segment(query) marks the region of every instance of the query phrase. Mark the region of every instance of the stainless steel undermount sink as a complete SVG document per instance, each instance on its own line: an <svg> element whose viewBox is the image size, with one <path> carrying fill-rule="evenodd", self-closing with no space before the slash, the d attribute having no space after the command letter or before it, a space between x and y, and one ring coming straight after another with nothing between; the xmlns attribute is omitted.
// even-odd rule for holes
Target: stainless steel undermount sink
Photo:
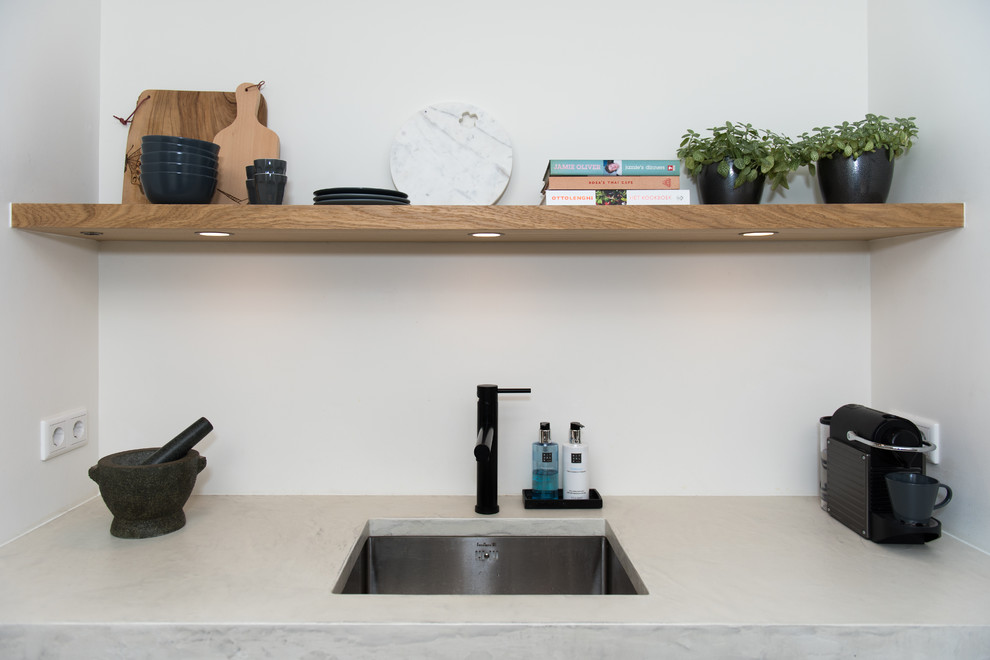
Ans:
<svg viewBox="0 0 990 660"><path fill-rule="evenodd" d="M549 594L599 595L635 595L648 593L642 581L604 519L519 519L515 520L445 519L376 519L368 522L348 556L333 590L334 594L367 594L526 595Z"/></svg>

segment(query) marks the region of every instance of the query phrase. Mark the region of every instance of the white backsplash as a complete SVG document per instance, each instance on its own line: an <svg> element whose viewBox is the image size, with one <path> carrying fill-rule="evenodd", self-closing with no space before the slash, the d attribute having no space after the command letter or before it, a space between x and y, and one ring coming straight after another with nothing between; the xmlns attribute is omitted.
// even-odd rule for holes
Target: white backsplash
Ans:
<svg viewBox="0 0 990 660"><path fill-rule="evenodd" d="M103 453L162 443L203 414L216 428L201 449L211 462L199 485L205 493L467 494L474 492L476 384L491 382L506 387L532 387L532 394L500 397L500 492L514 493L530 485L530 447L541 421L550 421L557 441L564 442L569 421L582 421L592 457L591 484L605 494L813 494L816 487L817 418L842 404L866 400L869 389L869 324L837 321L868 317L868 257L862 245L760 246L686 245L486 248L473 250L455 246L232 246L171 248L142 244L106 244L100 257L102 449Z"/></svg>

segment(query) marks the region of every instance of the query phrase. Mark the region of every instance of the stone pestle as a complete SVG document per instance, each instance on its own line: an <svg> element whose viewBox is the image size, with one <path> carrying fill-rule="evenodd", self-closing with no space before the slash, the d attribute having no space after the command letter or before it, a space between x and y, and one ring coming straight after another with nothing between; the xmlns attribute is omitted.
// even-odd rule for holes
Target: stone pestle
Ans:
<svg viewBox="0 0 990 660"><path fill-rule="evenodd" d="M204 417L202 417L143 461L140 465L153 465L181 459L187 454L189 450L213 430L213 425Z"/></svg>

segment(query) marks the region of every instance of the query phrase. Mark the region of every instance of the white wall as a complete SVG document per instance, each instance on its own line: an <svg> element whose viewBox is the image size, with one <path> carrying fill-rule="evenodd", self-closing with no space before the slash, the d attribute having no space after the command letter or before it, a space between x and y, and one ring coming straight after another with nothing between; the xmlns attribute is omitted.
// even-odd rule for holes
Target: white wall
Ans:
<svg viewBox="0 0 990 660"><path fill-rule="evenodd" d="M897 162L895 201L966 201L966 229L931 238L890 240L872 244L873 325L873 401L879 407L896 406L940 421L945 460L930 472L954 488L954 501L939 514L945 528L981 547L990 549L990 444L986 436L986 411L990 390L990 302L988 295L990 231L985 221L990 213L990 198L980 160L983 145L990 141L986 118L990 110L990 91L986 84L986 66L990 53L986 36L990 23L990 4L976 0L937 4L918 0L871 0L869 19L870 53L870 110L897 116L916 115L921 138L908 157Z"/></svg>
<svg viewBox="0 0 990 660"><path fill-rule="evenodd" d="M0 466L0 541L7 540L95 493L95 486L86 473L97 457L96 442L44 464L39 459L39 420L79 406L88 408L94 438L98 429L97 372L97 247L90 242L38 236L8 229L0 231L0 368L0 445L4 454ZM30 3L0 2L0 62L3 69L0 122L4 127L4 148L0 163L0 205L7 216L10 202L93 202L97 195L97 117L99 86L99 1L39 0Z"/></svg>
<svg viewBox="0 0 990 660"><path fill-rule="evenodd" d="M164 12L159 3L103 0L101 117L129 114L143 89L234 90L240 82L264 80L270 127L279 135L290 178L287 203L310 204L313 190L333 186L390 186L389 149L398 129L417 111L434 102L465 101L485 109L509 132L515 148L512 178L502 204L538 204L541 180L548 158L599 157L672 157L686 128L702 130L731 118L795 135L816 125L862 114L866 108L866 17L864 0L840 0L825 13L817 6L785 0L746 2L715 0L698 7L686 2L637 0L607 5L595 0L503 1L475 6L452 0L344 2L340 0L285 0L274 12L265 0L174 0ZM127 128L101 132L101 202L119 202ZM821 58L808 53L809 44L832 42L841 33L844 47ZM810 201L810 188L798 184L785 201ZM833 93L823 93L826 78Z"/></svg>
<svg viewBox="0 0 990 660"><path fill-rule="evenodd" d="M446 246L107 244L100 254L101 453L158 444L203 414L218 428L203 446L211 465L198 485L202 492L473 493L475 385L532 386L533 396L508 398L502 405L501 492L515 494L528 484L528 453L540 420L550 420L560 441L570 420L581 420L594 455L594 486L610 494L812 494L816 489L816 420L840 405L869 398L869 254L865 245ZM158 4L103 0L101 117L129 112L142 89L233 90L239 82L264 80L270 126L279 134L290 170L290 203L307 204L314 189L337 185L389 186L388 155L392 138L406 119L429 102L468 101L490 111L513 137L515 162L504 204L536 204L545 161L552 157L673 157L682 133L733 119L793 134L823 124L866 112L866 5L860 0L835 3L828 12L801 2L691 3L505 2L477 7L458 2L285 2L274 12L264 2L175 2L163 13ZM101 133L101 202L118 202L126 129ZM808 43L828 43L841 31L851 45L824 58L804 56ZM811 201L815 195L805 176L796 178L792 191L771 201ZM834 323L837 307L850 322ZM740 25L749 35L740 48ZM833 94L821 93L825 77Z"/></svg>
<svg viewBox="0 0 990 660"><path fill-rule="evenodd" d="M534 388L531 397L506 397L502 405L501 490L511 494L526 486L529 449L540 421L550 420L560 441L570 420L582 420L595 458L595 486L609 494L811 494L814 487L815 420L843 403L868 397L868 266L861 251L842 245L759 250L715 246L574 247L470 250L460 247L327 246L195 247L166 251L150 245L107 245L101 255L101 403L104 452L157 444L203 414L218 428L204 448L213 468L201 485L208 492L473 493L474 386L485 382ZM862 322L836 326L834 308Z"/></svg>
<svg viewBox="0 0 990 660"><path fill-rule="evenodd" d="M263 2L172 3L167 13L150 3L50 1L0 5L0 39L5 91L0 117L8 127L6 157L0 160L0 201L91 202L98 184L100 202L119 201L125 129L108 117L129 112L141 90L151 88L231 90L241 81L265 79L271 126L280 134L292 177L289 202L306 203L313 188L335 185L388 186L388 145L402 121L425 104L454 98L489 109L514 137L516 167L503 203L534 204L546 159L575 156L667 157L685 130L737 118L791 133L872 111L917 116L923 136L910 158L900 161L892 201L967 201L967 229L947 235L873 243L730 247L716 245L552 246L106 245L100 254L99 308L95 244L0 231L3 461L0 467L0 539L7 539L96 492L85 471L100 454L159 442L204 413L218 426L203 448L211 461L200 487L205 492L470 493L475 384L532 385L535 394L504 401L502 492L513 493L526 484L526 452L538 421L550 419L560 440L570 419L585 421L596 459L595 485L605 493L811 493L815 487L813 419L850 400L910 409L942 421L947 459L932 472L954 485L957 500L941 515L948 531L990 548L990 524L980 412L987 390L985 216L986 198L977 168L968 174L952 157L986 134L987 90L981 85L988 9L976 0L941 9L928 3L848 0L824 14L808 3L759 3L740 13L736 2L689 3L499 3L497 14L456 3L283 3L274 17ZM89 407L97 443L48 463L37 460L38 419L77 404ZM782 40L740 49L735 38L742 24ZM790 192L769 201L805 202L816 198L807 176L798 176ZM840 33L849 46L820 58L808 44L831 44ZM657 456L659 478L642 456Z"/></svg>

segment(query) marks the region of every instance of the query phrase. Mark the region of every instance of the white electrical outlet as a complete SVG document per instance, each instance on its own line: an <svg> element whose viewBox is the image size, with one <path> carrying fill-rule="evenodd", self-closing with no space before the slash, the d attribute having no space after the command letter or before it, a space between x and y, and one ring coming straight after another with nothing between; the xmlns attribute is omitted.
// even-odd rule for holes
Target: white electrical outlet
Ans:
<svg viewBox="0 0 990 660"><path fill-rule="evenodd" d="M81 408L73 410L42 420L40 436L41 446L41 460L46 461L52 458L87 444L89 438L88 417L87 410Z"/></svg>
<svg viewBox="0 0 990 660"><path fill-rule="evenodd" d="M939 464L941 459L942 445L942 441L939 430L939 422L930 419L910 414L895 412L893 414L907 419L915 424L921 432L924 440L934 445L934 450L926 454L928 463Z"/></svg>

